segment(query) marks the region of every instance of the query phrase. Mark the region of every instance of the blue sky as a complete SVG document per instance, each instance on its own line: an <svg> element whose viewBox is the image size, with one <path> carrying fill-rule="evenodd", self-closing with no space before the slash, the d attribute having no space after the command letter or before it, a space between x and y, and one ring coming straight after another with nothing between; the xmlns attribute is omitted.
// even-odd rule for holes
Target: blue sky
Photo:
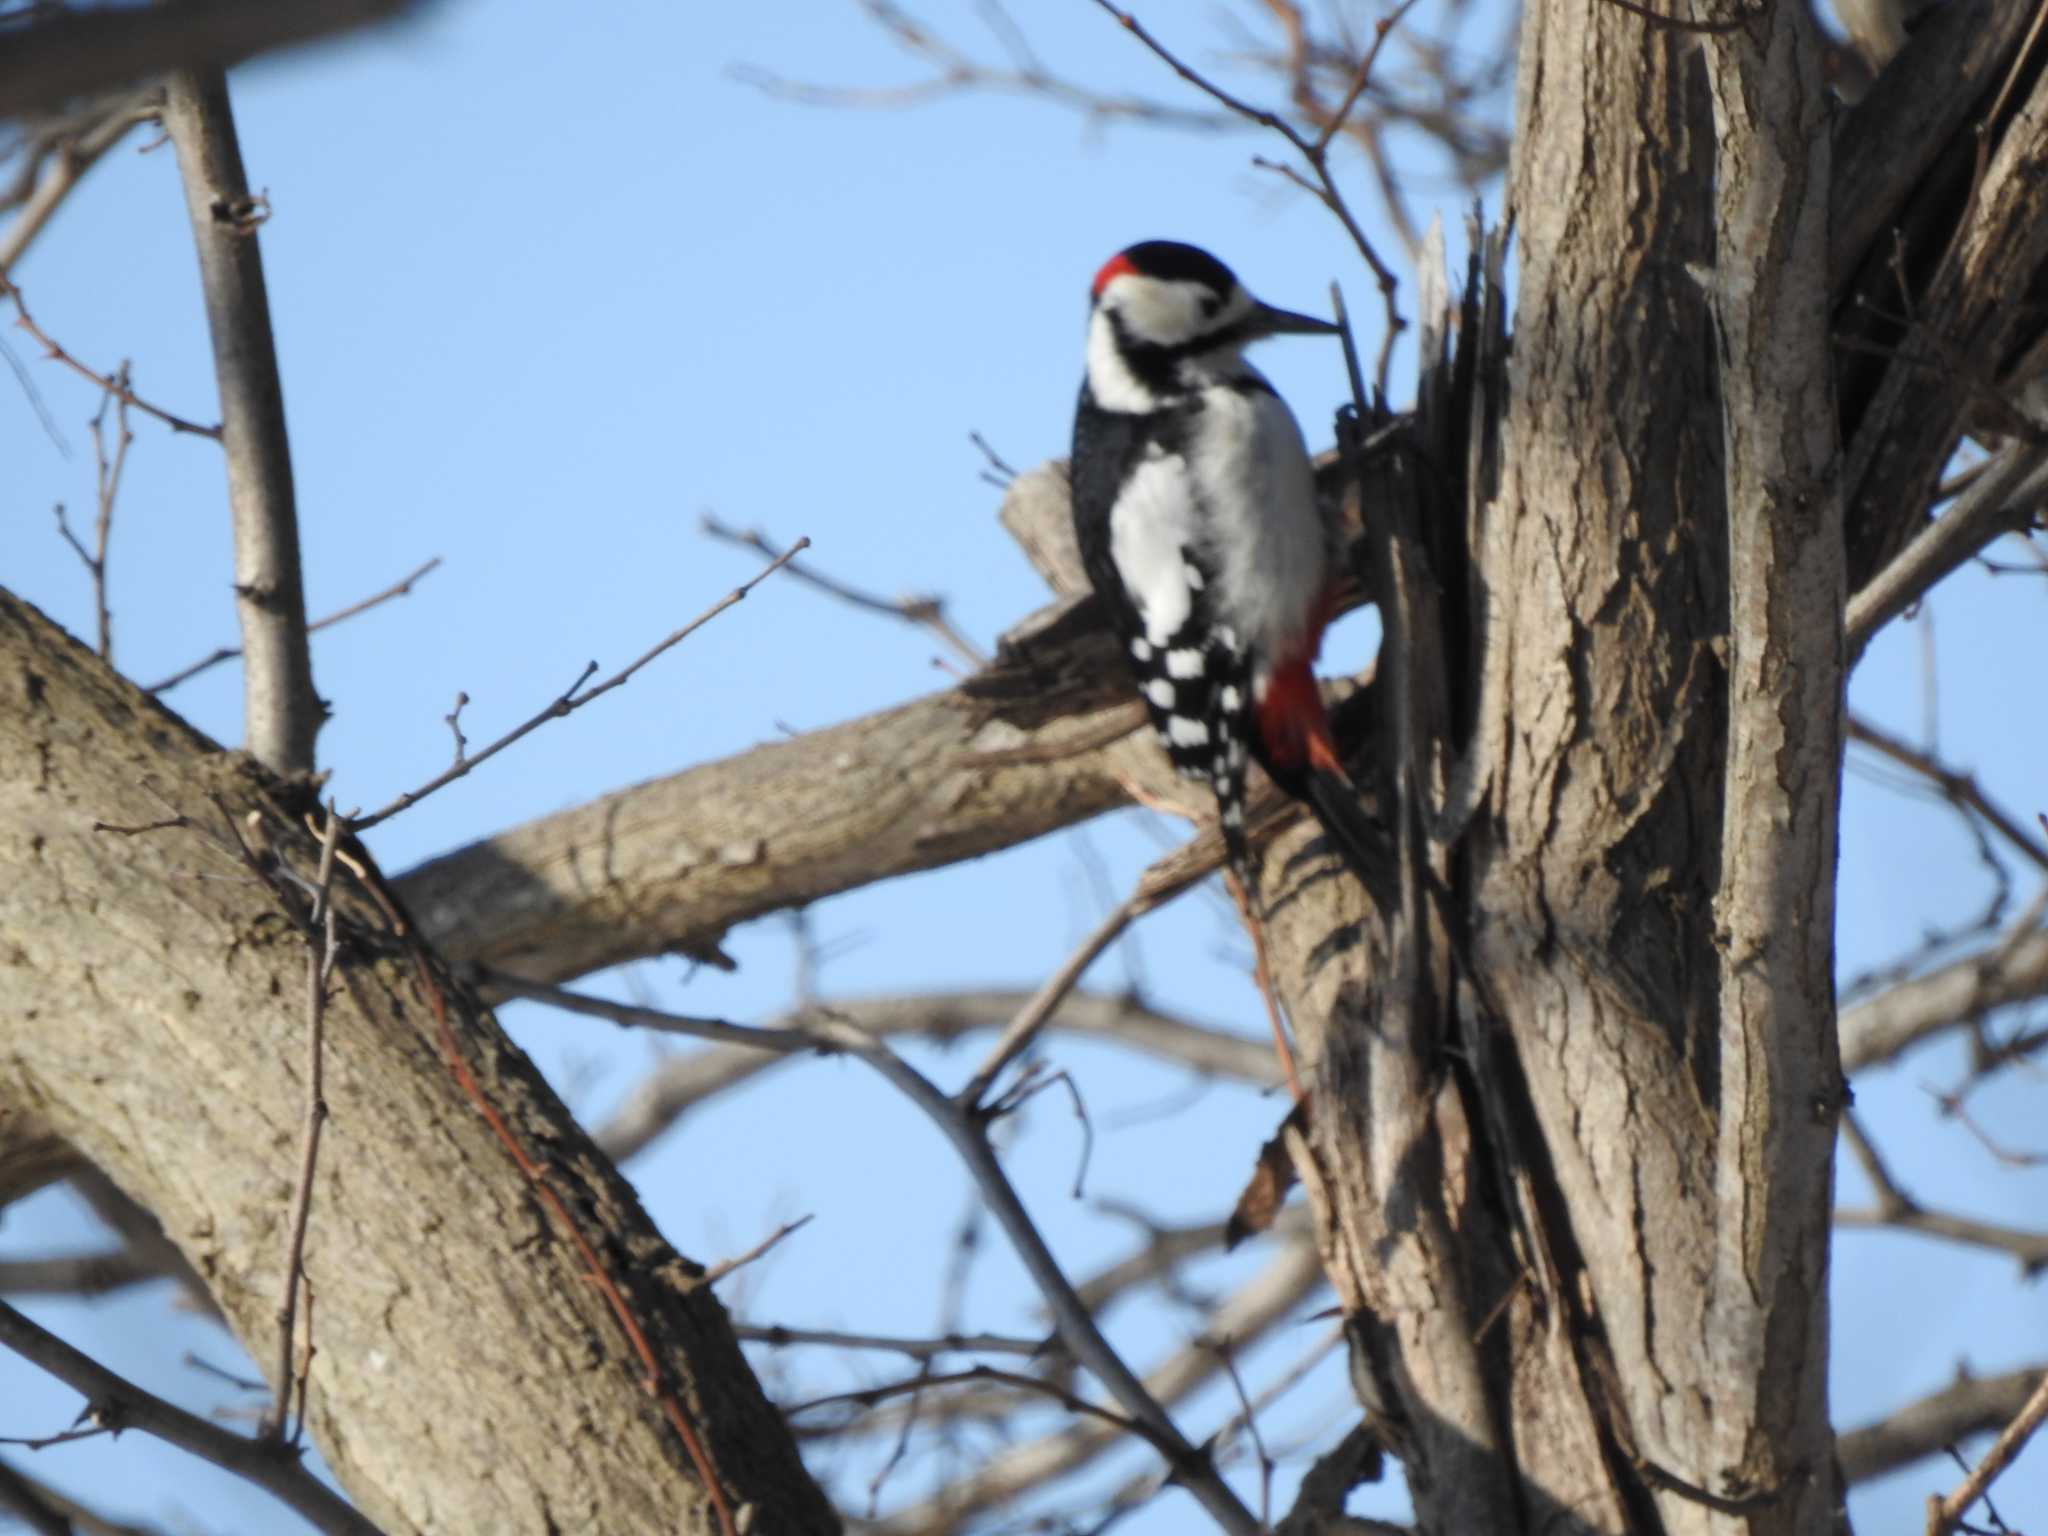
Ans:
<svg viewBox="0 0 2048 1536"><path fill-rule="evenodd" d="M346 604L435 554L447 562L410 597L316 640L316 679L336 710L320 746L342 804L377 805L446 763L445 714L459 689L473 743L527 715L593 659L617 666L749 575L758 561L699 535L700 514L812 541L821 567L884 594L939 593L983 644L1046 597L999 527L972 430L1021 468L1066 450L1089 274L1122 244L1162 235L1209 245L1269 301L1314 310L1336 275L1369 321L1373 291L1328 215L1251 164L1253 137L1096 128L1040 101L982 94L897 113L818 109L771 98L733 75L750 64L796 79L869 87L923 78L850 4L614 5L576 23L531 2L442 5L406 26L249 68L235 82L246 160L275 210L262 235L282 352L314 613ZM805 1211L818 1218L727 1298L752 1320L916 1333L932 1328L946 1248L973 1197L922 1123L850 1063L784 1067L682 1123L629 1169L675 1244L711 1261ZM387 870L618 787L944 686L931 639L776 580L625 688L376 833ZM828 993L1035 983L1178 830L1128 814L1006 856L814 907ZM1167 1220L1214 1220L1279 1113L1272 1102L1221 1087L1172 1109L1183 1083L1110 1051L1060 1045L1098 1128L1087 1203L1069 1197L1078 1133L1050 1098L1026 1117L1010 1154L1021 1186L1076 1271L1123 1253L1134 1234L1091 1202L1128 1196ZM43 326L98 365L131 356L144 395L210 418L212 379L175 166L130 144L97 170L14 274ZM2003 1262L1914 1239L1851 1234L1835 1250L1837 1421L1857 1424L1970 1368L1995 1370L2048 1355L2041 1298ZM226 519L215 447L140 423L117 519L112 587L118 662L148 681L233 638ZM1930 604L1941 663L1940 744L2030 816L2048 732L2000 665L2040 632L2042 583L1968 575ZM1842 974L1853 975L1971 911L1985 884L1949 818L1852 773L1843 826ZM87 583L52 528L53 502L90 521L92 394L7 334L71 445L60 453L14 386L0 380L0 578L81 634L92 627ZM1934 1051L1855 1085L1901 1176L1923 1198L2024 1225L2048 1205L2048 1174L2006 1170L1933 1109L1925 1087L1960 1075L1960 1053ZM1247 1034L1263 1029L1227 909L1207 892L1153 917L1090 978ZM265 1497L133 1439L42 1453L31 1470L87 1489L106 1509L205 1532L290 1529ZM49 1325L153 1386L203 1408L241 1399L180 1363L186 1349L230 1365L235 1346L152 1290L113 1302L36 1306ZM735 936L733 977L663 961L605 981L687 1010L758 1019L790 1002L791 928L771 920ZM660 1048L519 1007L505 1017L578 1108L601 1116ZM1053 69L1103 86L1183 100L1179 85L1083 0L1033 9L1027 30ZM1854 700L1896 730L1919 734L1921 634L1899 625L1864 662ZM1301 341L1262 358L1316 438L1343 381L1337 352ZM1326 1368L1286 1400L1266 1431L1320 1449L1352 1419L1341 1372ZM1032 1326L1017 1266L987 1233L965 1325L1019 1332ZM49 1432L77 1406L24 1365L0 1359L1 1433ZM1858 1492L1851 1506L1867 1530L1902 1529L1955 1474L1937 1464ZM63 1197L48 1194L8 1213L0 1254L78 1246L88 1230ZM1188 1339L1200 1321L1165 1305L1116 1313L1114 1337L1142 1362ZM238 679L224 667L170 699L216 739L240 737ZM889 1362L768 1361L796 1396L887 1378ZM1982 1118L2021 1141L2038 1118L2039 1086L2023 1078L1983 1094ZM1153 6L1160 31L1200 59L1221 46L1209 12ZM2048 1505L2040 1452L2002 1484L2008 1519ZM1320 1324L1299 1324L1248 1364L1268 1376L1312 1343ZM1416 188L1456 223L1463 196L1433 171ZM1256 1251L1200 1272L1219 1291L1257 1269ZM1185 1529L1172 1494L1125 1531ZM1212 1393L1183 1416L1205 1434L1232 1404ZM970 7L951 35L994 53ZM834 1486L857 1509L863 1463ZM1399 1513L1391 1487L1353 1508ZM965 1062L919 1057L949 1081Z"/></svg>

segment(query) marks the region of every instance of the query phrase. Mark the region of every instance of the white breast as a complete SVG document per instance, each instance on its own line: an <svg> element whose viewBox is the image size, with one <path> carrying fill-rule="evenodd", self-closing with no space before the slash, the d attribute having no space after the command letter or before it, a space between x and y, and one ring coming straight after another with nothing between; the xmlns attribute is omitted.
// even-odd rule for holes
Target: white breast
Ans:
<svg viewBox="0 0 2048 1536"><path fill-rule="evenodd" d="M1156 649L1165 647L1189 618L1198 575L1192 581L1183 550L1201 545L1196 501L1184 458L1155 449L1142 458L1113 505L1110 520L1110 552L1124 586L1143 616L1146 637Z"/></svg>
<svg viewBox="0 0 2048 1536"><path fill-rule="evenodd" d="M1231 624L1264 661L1299 651L1328 581L1328 542L1316 508L1311 464L1297 423L1283 401L1265 389L1240 390L1220 385L1206 389L1189 450L1189 473L1200 500L1204 550L1219 574L1213 598L1218 622Z"/></svg>

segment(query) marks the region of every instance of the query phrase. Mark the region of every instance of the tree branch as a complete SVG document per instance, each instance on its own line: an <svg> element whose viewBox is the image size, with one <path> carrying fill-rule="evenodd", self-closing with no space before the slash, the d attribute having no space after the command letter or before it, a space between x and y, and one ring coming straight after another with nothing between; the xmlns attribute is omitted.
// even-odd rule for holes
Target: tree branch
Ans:
<svg viewBox="0 0 2048 1536"><path fill-rule="evenodd" d="M626 960L678 952L716 961L724 934L738 922L907 873L984 855L1071 825L1126 802L1115 745L1095 744L1057 762L1006 762L997 754L1029 744L1055 755L1087 735L1113 655L1106 631L1090 631L1060 652L1075 662L1029 696L1048 718L1031 727L1008 724L979 694L976 679L946 692L623 791L456 851L399 877L397 891L428 937L453 961L480 963L534 980L558 981Z"/></svg>
<svg viewBox="0 0 2048 1536"><path fill-rule="evenodd" d="M598 663L591 661L573 684L544 708L473 755L468 753L453 714L448 721L456 737L456 758L449 768L418 788L405 792L374 813L351 818L351 830L361 833L399 813L470 772L548 722L566 716L630 681L634 675L721 613L744 600L761 582L785 565L811 543L804 536L772 560L765 568L611 675L586 687ZM464 701L458 700L456 714Z"/></svg>
<svg viewBox="0 0 2048 1536"><path fill-rule="evenodd" d="M161 112L152 90L106 102L95 120L90 120L63 136L48 152L49 168L22 202L21 210L0 237L0 273L12 268L94 164L139 124L156 119Z"/></svg>
<svg viewBox="0 0 2048 1536"><path fill-rule="evenodd" d="M163 122L176 150L198 255L218 384L235 552L234 585L244 653L245 745L259 761L280 774L309 774L315 767L315 739L327 712L313 685L292 471L282 392L257 233L269 207L250 194L224 77L217 72L178 73L166 80Z"/></svg>
<svg viewBox="0 0 2048 1536"><path fill-rule="evenodd" d="M987 1136L987 1117L977 1104L960 1102L944 1093L875 1037L822 1008L800 1031L748 1031L761 1048L778 1051L819 1050L842 1052L861 1060L897 1089L939 1129L969 1172L1047 1304L1065 1349L1098 1379L1144 1437L1163 1453L1174 1473L1222 1529L1238 1536L1255 1536L1257 1523L1216 1472L1206 1453L1188 1441L1111 1346L1048 1247L1009 1180ZM669 1025L686 1034L707 1031L722 1039L738 1033L738 1026L671 1016Z"/></svg>
<svg viewBox="0 0 2048 1536"><path fill-rule="evenodd" d="M265 51L327 35L403 13L414 0L168 0L156 5L128 7L57 7L29 12L31 19L6 28L6 47L0 50L0 118L22 116L58 107L68 100L177 69L221 68Z"/></svg>
<svg viewBox="0 0 2048 1536"><path fill-rule="evenodd" d="M2048 447L2016 444L2002 452L1941 516L1927 524L1896 557L1850 599L1846 611L1847 648L1852 664L1883 625L1910 607L1949 574L1999 536L2026 527L2048 501Z"/></svg>
<svg viewBox="0 0 2048 1536"><path fill-rule="evenodd" d="M968 1477L952 1483L924 1503L895 1513L881 1528L887 1536L955 1530L979 1512L1008 1507L1023 1491L1043 1485L1047 1479L1087 1464L1116 1446L1121 1436L1101 1425L1074 1424L1039 1439L1008 1448ZM1288 1243L1252 1278L1205 1319L1204 1336L1247 1340L1262 1334L1316 1291L1323 1283L1321 1264L1312 1243L1302 1240ZM1159 1403L1175 1405L1221 1374L1221 1360L1205 1339L1192 1342L1149 1371L1143 1384Z"/></svg>
<svg viewBox="0 0 2048 1536"><path fill-rule="evenodd" d="M413 587L442 563L441 557L435 555L393 584L310 623L308 627L308 635L345 621L385 602L409 595ZM146 691L156 695L166 692L216 666L242 655L240 646L223 646L156 683L147 685Z"/></svg>
<svg viewBox="0 0 2048 1536"><path fill-rule="evenodd" d="M372 876L336 892L346 963L326 1016L328 1121L319 1159L319 1228L348 1240L308 1242L304 1267L318 1300L320 1340L304 1408L309 1430L367 1517L392 1531L525 1529L535 1508L577 1509L593 1530L710 1527L714 1498L755 1505L759 1529L803 1533L837 1524L744 1361L715 1298L688 1285L692 1268L661 1240L629 1188L491 1019L398 927ZM279 917L298 923L317 853L302 824L308 802L237 754L222 753L102 666L28 607L0 594L0 926L14 946L8 985L17 1023L0 1066L0 1124L45 1124L154 1213L207 1282L227 1321L259 1360L269 1360L304 1083L300 1054L277 1046L304 984L304 953L276 940ZM669 1410L685 1400L720 1496L696 1472ZM246 864L224 837L254 815L264 835ZM92 825L166 824L172 829L115 838ZM149 1073L109 1072L106 1062L148 1058ZM488 1427L474 1416L479 1400L495 1405Z"/></svg>
<svg viewBox="0 0 2048 1536"><path fill-rule="evenodd" d="M1264 1088L1275 1084L1273 1053L1257 1041L1188 1023L1127 998L1079 992L1067 996L1046 1024L1050 1030L1107 1039L1197 1073L1240 1080ZM593 1130L594 1139L617 1161L632 1158L695 1105L788 1059L735 1035L731 1043L665 1059L643 1076L608 1120ZM1021 990L994 989L974 992L833 999L832 1013L877 1036L910 1035L943 1042L992 1029L1018 1014L1033 995ZM525 997L633 1026L652 1023L647 1009L605 1002L485 969L481 983L496 995ZM800 1032L812 1011L802 1008L760 1027L771 1034Z"/></svg>
<svg viewBox="0 0 2048 1536"><path fill-rule="evenodd" d="M2048 1416L2048 1374L2043 1374L2030 1396L1962 1484L1944 1499L1930 1499L1927 1536L1944 1536L1957 1528L1972 1505L1987 1493L1991 1483L2010 1465Z"/></svg>
<svg viewBox="0 0 2048 1536"><path fill-rule="evenodd" d="M1865 1482L1946 1449L1973 1435L1996 1430L2018 1415L2048 1374L2038 1366L1992 1376L1962 1379L1870 1424L1840 1435L1837 1448L1847 1483Z"/></svg>
<svg viewBox="0 0 2048 1536"><path fill-rule="evenodd" d="M271 1494L327 1536L379 1536L379 1528L313 1477L292 1451L230 1433L147 1392L88 1358L5 1303L0 1301L0 1342L72 1387L88 1400L82 1417L109 1431L132 1429L146 1433L212 1463Z"/></svg>
<svg viewBox="0 0 2048 1536"><path fill-rule="evenodd" d="M1892 1062L1911 1047L1944 1030L1978 1019L1998 1008L2048 994L2048 929L2042 928L2037 914L2031 914L1983 951L1902 982L1842 1011L1840 1028L1844 1070L1851 1073Z"/></svg>

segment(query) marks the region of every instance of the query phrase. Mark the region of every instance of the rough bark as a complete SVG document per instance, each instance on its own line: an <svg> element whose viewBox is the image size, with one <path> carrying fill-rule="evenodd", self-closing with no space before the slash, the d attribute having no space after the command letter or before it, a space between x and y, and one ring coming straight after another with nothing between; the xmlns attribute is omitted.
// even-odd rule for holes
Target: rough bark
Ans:
<svg viewBox="0 0 2048 1536"><path fill-rule="evenodd" d="M1461 549L1454 504L1395 540L1437 562L1388 586L1390 707L1414 738L1388 775L1396 875L1369 910L1330 922L1319 947L1282 933L1297 1015L1322 1022L1321 1069L1305 1172L1374 1413L1406 1463L1424 1530L1813 1532L1837 1510L1824 1385L1826 1213L1839 1078L1833 1046L1831 903L1842 668L1842 564L1827 330L1827 140L1803 11L1779 4L1709 39L1610 7L1556 4L1524 13L1512 190L1522 264L1495 497L1480 480Z"/></svg>
<svg viewBox="0 0 2048 1536"><path fill-rule="evenodd" d="M331 1466L367 1513L388 1531L718 1530L704 1492L585 1261L457 1079L438 1039L434 994L446 999L461 1060L611 1273L735 1509L752 1504L756 1531L830 1531L838 1525L739 1353L722 1309L649 1224L634 1195L527 1063L430 960L416 961L373 902L352 886L345 899L347 955L328 1015L327 1098L332 1111L320 1163L307 1274L317 1304L310 1426ZM0 594L0 916L6 1021L0 1064L0 1135L62 1136L158 1217L257 1361L272 1361L281 1254L301 1117L306 946L281 899L207 839L255 813L282 860L310 871L309 840L282 811L276 784L245 759L218 751L19 602ZM194 824L123 837L93 824L144 825L177 813Z"/></svg>
<svg viewBox="0 0 2048 1536"><path fill-rule="evenodd" d="M405 874L397 886L427 935L450 960L478 962L549 983L631 959L676 952L716 961L725 932L742 921L898 875L983 855L1081 821L1126 800L1117 767L1128 752L1102 740L1100 676L1109 657L1105 636L1082 644L1094 667L1065 671L1066 684L1034 701L1045 722L1030 729L992 718L990 706L966 686L625 790L463 848ZM1110 718L1112 738L1128 733L1136 719Z"/></svg>

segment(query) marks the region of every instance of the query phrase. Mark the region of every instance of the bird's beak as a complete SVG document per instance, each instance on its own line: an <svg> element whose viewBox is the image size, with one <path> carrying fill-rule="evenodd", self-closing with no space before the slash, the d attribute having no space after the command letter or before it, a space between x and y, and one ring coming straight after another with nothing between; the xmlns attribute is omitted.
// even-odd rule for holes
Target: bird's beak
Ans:
<svg viewBox="0 0 2048 1536"><path fill-rule="evenodd" d="M1252 338L1283 334L1335 334L1340 328L1332 321L1280 309L1260 303L1245 322L1245 329Z"/></svg>

